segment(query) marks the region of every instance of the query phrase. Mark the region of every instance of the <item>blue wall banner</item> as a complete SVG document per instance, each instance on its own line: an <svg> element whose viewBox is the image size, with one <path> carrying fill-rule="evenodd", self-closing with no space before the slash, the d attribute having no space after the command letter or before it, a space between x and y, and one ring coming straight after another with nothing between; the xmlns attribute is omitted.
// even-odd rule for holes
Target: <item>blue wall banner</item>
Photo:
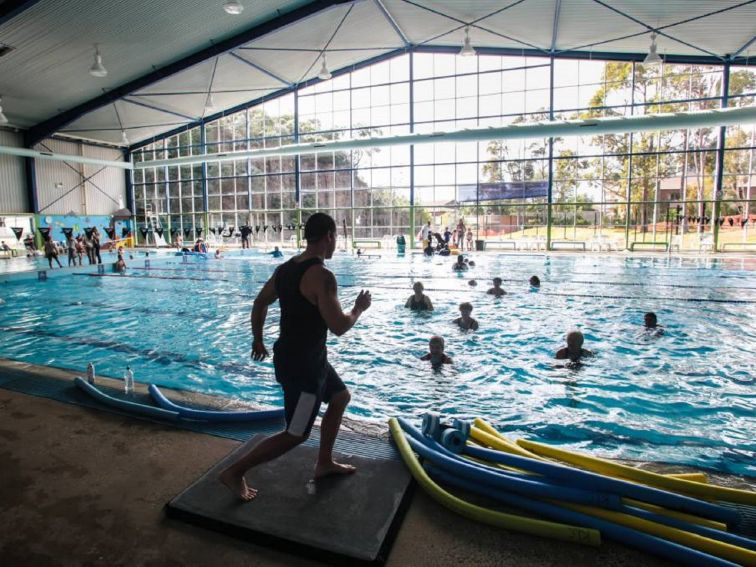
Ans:
<svg viewBox="0 0 756 567"><path fill-rule="evenodd" d="M516 182L504 182L482 183L478 185L458 185L458 200L461 202L481 200L482 201L516 199L521 199L539 197L546 197L548 194L548 181L520 181Z"/></svg>

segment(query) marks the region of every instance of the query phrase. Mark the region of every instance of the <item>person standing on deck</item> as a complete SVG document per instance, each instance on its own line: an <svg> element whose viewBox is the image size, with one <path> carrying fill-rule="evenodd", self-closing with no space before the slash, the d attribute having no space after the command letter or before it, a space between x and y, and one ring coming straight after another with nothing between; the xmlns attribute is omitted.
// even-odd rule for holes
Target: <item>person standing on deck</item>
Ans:
<svg viewBox="0 0 756 567"><path fill-rule="evenodd" d="M286 429L262 441L221 473L220 481L245 502L255 498L257 490L247 485L244 475L251 468L281 456L307 439L322 402L329 403L321 424L320 445L315 471L315 479L333 474L349 474L355 472L355 467L333 461L332 452L344 411L350 400L350 393L328 361L326 343L328 329L339 337L352 328L360 316L371 304L370 291L360 291L351 312L345 313L338 302L336 277L322 263L332 257L336 246L337 230L334 220L324 213L314 213L305 224L306 250L279 266L256 297L251 314L251 323L253 336L252 355L253 360L263 360L268 354L263 341L263 332L268 306L278 299L281 307L280 334L274 346L274 366L276 378L283 390L286 421Z"/></svg>

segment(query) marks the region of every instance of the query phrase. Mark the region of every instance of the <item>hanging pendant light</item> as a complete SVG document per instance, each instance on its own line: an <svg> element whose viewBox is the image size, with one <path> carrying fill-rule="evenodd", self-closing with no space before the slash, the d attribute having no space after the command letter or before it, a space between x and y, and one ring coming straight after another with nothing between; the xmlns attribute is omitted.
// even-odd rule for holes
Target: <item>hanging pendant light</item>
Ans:
<svg viewBox="0 0 756 567"><path fill-rule="evenodd" d="M326 56L324 52L322 58L322 66L318 74L318 78L322 80L328 80L332 78L332 75L327 66Z"/></svg>
<svg viewBox="0 0 756 567"><path fill-rule="evenodd" d="M244 11L244 7L241 3L234 0L230 0L223 4L223 8L225 12L231 15L239 15Z"/></svg>
<svg viewBox="0 0 756 567"><path fill-rule="evenodd" d="M463 57L470 57L476 55L476 51L471 44L469 33L469 27L465 27L465 37L463 45L458 54Z"/></svg>
<svg viewBox="0 0 756 567"><path fill-rule="evenodd" d="M662 58L658 55L657 50L656 38L657 36L655 32L652 32L651 37L651 44L648 53L643 62L644 65L657 65L663 62Z"/></svg>
<svg viewBox="0 0 756 567"><path fill-rule="evenodd" d="M1 95L0 97L0 125L4 125L9 123L9 121L7 117L4 113L1 105L2 99Z"/></svg>
<svg viewBox="0 0 756 567"><path fill-rule="evenodd" d="M121 141L123 145L127 146L131 145L129 139L125 130L121 130Z"/></svg>
<svg viewBox="0 0 756 567"><path fill-rule="evenodd" d="M94 77L101 78L106 77L108 73L102 62L102 57L99 50L99 46L95 43L95 51L94 62L92 66L89 71L90 75Z"/></svg>

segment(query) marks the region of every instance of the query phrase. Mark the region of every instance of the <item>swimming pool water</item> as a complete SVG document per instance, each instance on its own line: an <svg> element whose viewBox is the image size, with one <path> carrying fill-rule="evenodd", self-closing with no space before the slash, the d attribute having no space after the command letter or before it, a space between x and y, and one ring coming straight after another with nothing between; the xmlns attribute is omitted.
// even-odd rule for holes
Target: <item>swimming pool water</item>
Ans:
<svg viewBox="0 0 756 567"><path fill-rule="evenodd" d="M358 420L384 423L392 415L417 417L429 410L464 418L482 416L506 433L608 456L693 465L756 477L756 282L753 264L731 260L566 256L478 255L476 268L460 276L450 271L451 259L410 256L399 259L385 253L381 259L357 259L338 253L328 264L337 276L343 307L350 308L359 288L372 290L373 306L347 335L329 338L329 359L353 392L349 415ZM81 370L92 360L99 374L120 377L129 363L138 381L229 396L265 405L282 404L270 359L258 364L250 360L249 312L254 295L279 262L266 255L247 252L216 260L182 262L180 257L152 258L150 271L140 269L144 259L133 260L126 276L90 277L91 267L43 282L6 279L0 286L0 357ZM582 329L587 347L597 354L579 368L565 368L552 358L569 328ZM431 335L442 335L455 364L436 373L420 358ZM436 308L433 313L409 313L403 306L416 279L422 281ZM480 331L463 334L451 324L460 301L471 301ZM643 312L655 311L667 332L654 338L642 332ZM277 335L278 307L270 308L265 333L269 352ZM501 276L508 294L499 300L485 294L492 276ZM541 277L542 289L531 292L526 282L533 273ZM467 285L472 277L479 281L476 288Z"/></svg>

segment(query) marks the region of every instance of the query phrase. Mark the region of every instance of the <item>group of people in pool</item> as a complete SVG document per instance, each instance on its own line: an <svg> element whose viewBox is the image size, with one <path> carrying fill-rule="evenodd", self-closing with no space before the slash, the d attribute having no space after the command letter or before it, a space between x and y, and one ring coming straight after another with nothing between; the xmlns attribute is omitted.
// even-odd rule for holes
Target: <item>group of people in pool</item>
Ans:
<svg viewBox="0 0 756 567"><path fill-rule="evenodd" d="M444 364L453 364L453 360L444 353L445 342L442 336L434 335L429 342L429 352L422 356L421 360L430 361L433 366ZM434 309L431 299L425 294L423 283L418 281L413 284L413 295L409 297L405 303L405 307L413 311L430 311ZM451 322L464 331L475 331L479 329L479 322L471 316L474 306L469 302L461 302L459 306L460 316ZM506 295L506 291L501 287L503 280L498 277L492 279L493 286L486 293L498 298ZM529 283L532 289L540 288L540 279L535 275L530 278Z"/></svg>
<svg viewBox="0 0 756 567"><path fill-rule="evenodd" d="M566 334L566 345L555 353L555 358L561 360L568 360L572 363L579 363L582 358L593 356L592 352L583 348L584 334L578 330L572 330ZM422 356L421 360L430 361L434 367L443 364L453 364L452 359L444 353L445 339L437 334L429 339L429 352ZM418 281L413 284L413 295L409 297L405 303L405 307L414 311L430 311L434 309L431 299L425 294L423 283ZM460 316L451 322L464 331L476 331L480 328L478 321L471 316L473 309L472 303L463 302L459 304ZM648 311L644 316L644 328L657 336L663 334L663 327L659 325L656 314ZM497 277L493 279L493 286L486 293L500 298L507 292L501 287L502 279ZM540 279L534 274L529 280L530 289L540 289ZM475 281L471 280L471 284Z"/></svg>

